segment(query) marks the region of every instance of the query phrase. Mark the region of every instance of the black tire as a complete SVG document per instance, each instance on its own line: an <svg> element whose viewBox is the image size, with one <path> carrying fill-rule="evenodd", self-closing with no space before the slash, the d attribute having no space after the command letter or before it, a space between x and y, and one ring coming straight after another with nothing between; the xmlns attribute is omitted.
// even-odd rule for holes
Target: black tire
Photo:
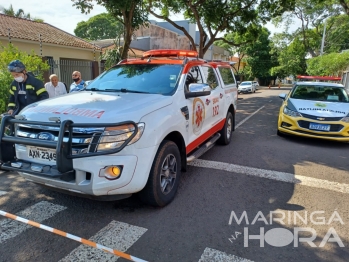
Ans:
<svg viewBox="0 0 349 262"><path fill-rule="evenodd" d="M217 142L220 144L224 145L228 145L231 141L232 133L235 128L235 118L231 112L228 112L226 118L225 124L223 128L220 132L221 136L218 140Z"/></svg>
<svg viewBox="0 0 349 262"><path fill-rule="evenodd" d="M177 146L174 142L165 140L160 145L157 153L154 159L147 183L145 187L139 194L141 201L147 204L158 207L162 207L170 203L174 198L178 188L181 174L181 159L179 150Z"/></svg>
<svg viewBox="0 0 349 262"><path fill-rule="evenodd" d="M281 137L285 137L286 135L278 130L277 131L277 135Z"/></svg>

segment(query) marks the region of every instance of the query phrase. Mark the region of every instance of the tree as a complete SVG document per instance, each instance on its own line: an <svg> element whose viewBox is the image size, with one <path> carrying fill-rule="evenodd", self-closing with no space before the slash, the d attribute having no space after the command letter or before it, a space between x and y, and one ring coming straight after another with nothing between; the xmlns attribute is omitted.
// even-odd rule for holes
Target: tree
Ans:
<svg viewBox="0 0 349 262"><path fill-rule="evenodd" d="M236 43L236 46L231 45L224 41L220 40L216 41L214 44L218 46L223 48L229 52L230 56L234 56L237 55L238 59L238 61L236 65L234 65L237 75L243 75L243 68L242 66L243 62L242 62L246 54L245 53L245 49L247 44L241 44L241 45L238 43L244 43L248 42L249 36L246 34L242 35L236 32L232 32L234 33L229 33L225 35L225 39L229 42L233 42ZM255 36L251 36L252 39Z"/></svg>
<svg viewBox="0 0 349 262"><path fill-rule="evenodd" d="M324 53L328 53L327 54L335 52L339 52L343 50L349 49L349 37L348 39L349 31L349 16L344 14L337 16L333 16L326 20L326 23L321 24L321 31L323 31L323 28L326 24L326 30L324 48ZM321 35L319 37L317 45L320 46L321 40Z"/></svg>
<svg viewBox="0 0 349 262"><path fill-rule="evenodd" d="M306 72L310 75L331 76L337 76L342 74L342 71L346 70L349 66L349 52L347 51L348 52L326 54L315 58L309 59L307 62L308 67Z"/></svg>
<svg viewBox="0 0 349 262"><path fill-rule="evenodd" d="M279 27L282 23L286 25L286 34L289 26L295 19L301 22L301 27L299 28L293 33L294 37L298 37L301 41L307 53L312 57L318 56L320 52L318 52L320 45L314 46L314 43L318 43L321 39L322 33L321 26L326 18L340 14L341 10L339 5L333 4L332 1L314 0L296 0L295 7L293 11L286 12L281 16L274 20L275 25Z"/></svg>
<svg viewBox="0 0 349 262"><path fill-rule="evenodd" d="M34 73L39 79L43 80L43 72L49 69L49 65L43 62L41 58L36 55L33 50L31 54L21 51L10 43L7 47L0 44L0 112L5 112L8 103L9 89L11 83L13 78L7 69L8 64L13 60L17 59L22 61L26 67L26 70Z"/></svg>
<svg viewBox="0 0 349 262"><path fill-rule="evenodd" d="M280 14L286 10L291 9L295 0L263 0L259 1L251 0L232 0L228 1L204 0L180 0L176 1L164 0L148 0L149 6L149 12L156 17L164 20L171 24L176 28L180 30L187 36L190 41L192 46L196 46L195 41L186 29L178 25L168 17L171 14L184 14L185 18L190 20L190 22L195 23L198 28L200 37L198 44L199 57L203 57L206 52L216 40L221 40L229 44L235 46L245 44L229 41L223 37L219 36L222 32L229 33L235 32L241 35L248 35L247 42L252 42L258 35L258 24L268 21L273 17ZM160 13L155 11L160 9Z"/></svg>
<svg viewBox="0 0 349 262"><path fill-rule="evenodd" d="M306 72L306 51L302 42L299 38L295 38L289 45L284 48L280 49L278 59L279 65L271 69L272 74L275 75L277 74L280 79L286 76L292 75L305 74Z"/></svg>
<svg viewBox="0 0 349 262"><path fill-rule="evenodd" d="M105 7L112 17L113 17L124 26L123 40L124 39L121 55L122 59L127 58L129 48L132 40L133 32L148 21L148 13L143 6L143 0L96 0L96 3ZM93 0L70 0L74 3L73 5L80 9L82 13L89 13L93 8Z"/></svg>
<svg viewBox="0 0 349 262"><path fill-rule="evenodd" d="M75 35L81 38L90 40L113 39L117 37L121 27L123 28L122 24L119 22L112 16L106 13L102 13L92 17L86 21L82 21L78 23L74 31Z"/></svg>
<svg viewBox="0 0 349 262"><path fill-rule="evenodd" d="M3 7L0 8L1 13L6 14L4 15L12 16L20 18L29 19L38 22L44 22L44 20L39 18L31 18L31 17L30 13L25 13L23 9L18 9L16 12L13 8L12 3L8 9Z"/></svg>
<svg viewBox="0 0 349 262"><path fill-rule="evenodd" d="M349 2L344 0L338 0L339 4L341 5L344 10L344 11L348 16L349 14Z"/></svg>
<svg viewBox="0 0 349 262"><path fill-rule="evenodd" d="M270 51L271 51L269 38L270 32L266 28L262 28L259 37L253 43L249 44L244 48L244 52L246 55L246 61L250 68L250 76L258 78L265 78L270 77L271 59Z"/></svg>

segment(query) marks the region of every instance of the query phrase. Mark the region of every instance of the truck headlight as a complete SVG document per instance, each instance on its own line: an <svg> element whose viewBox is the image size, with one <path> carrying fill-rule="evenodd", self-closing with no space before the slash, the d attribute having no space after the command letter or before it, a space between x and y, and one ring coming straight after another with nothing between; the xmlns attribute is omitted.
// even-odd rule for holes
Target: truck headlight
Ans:
<svg viewBox="0 0 349 262"><path fill-rule="evenodd" d="M283 112L287 115L293 117L302 117L302 115L298 112L291 110L285 106Z"/></svg>
<svg viewBox="0 0 349 262"><path fill-rule="evenodd" d="M98 143L98 146L97 151L111 150L119 147L133 134L135 129L134 129L133 125L124 125L120 126L114 127L109 127L105 129L105 131L101 134L100 139ZM129 145L130 145L138 141L141 137L144 131L145 125L144 123L138 123L138 132L128 144Z"/></svg>

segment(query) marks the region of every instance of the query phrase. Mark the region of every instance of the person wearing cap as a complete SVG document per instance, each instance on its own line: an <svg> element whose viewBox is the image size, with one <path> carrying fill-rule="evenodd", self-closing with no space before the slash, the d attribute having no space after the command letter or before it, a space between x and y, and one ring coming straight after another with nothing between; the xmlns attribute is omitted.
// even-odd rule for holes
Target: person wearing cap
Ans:
<svg viewBox="0 0 349 262"><path fill-rule="evenodd" d="M46 90L42 81L36 78L31 74L27 73L25 66L20 60L14 60L8 64L8 70L11 74L14 79L11 85L10 90L10 94L8 108L8 114L15 115L19 112L26 106L35 102L49 98L49 96Z"/></svg>
<svg viewBox="0 0 349 262"><path fill-rule="evenodd" d="M74 82L70 85L70 93L73 92L81 91L86 87L85 82L81 77L81 73L78 71L74 71L72 74L72 78Z"/></svg>
<svg viewBox="0 0 349 262"><path fill-rule="evenodd" d="M49 96L50 98L59 96L67 93L66 87L65 87L64 83L58 81L58 77L56 74L52 74L49 78L50 80L51 81L45 84L45 88L49 94Z"/></svg>

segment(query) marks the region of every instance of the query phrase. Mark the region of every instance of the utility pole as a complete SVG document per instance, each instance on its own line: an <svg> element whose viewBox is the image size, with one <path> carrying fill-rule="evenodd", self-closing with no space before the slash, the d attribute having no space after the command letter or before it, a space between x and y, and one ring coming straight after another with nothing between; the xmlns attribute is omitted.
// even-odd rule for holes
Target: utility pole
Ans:
<svg viewBox="0 0 349 262"><path fill-rule="evenodd" d="M320 56L323 55L324 44L325 40L326 25L326 19L324 22L324 27L322 39L321 45Z"/></svg>

